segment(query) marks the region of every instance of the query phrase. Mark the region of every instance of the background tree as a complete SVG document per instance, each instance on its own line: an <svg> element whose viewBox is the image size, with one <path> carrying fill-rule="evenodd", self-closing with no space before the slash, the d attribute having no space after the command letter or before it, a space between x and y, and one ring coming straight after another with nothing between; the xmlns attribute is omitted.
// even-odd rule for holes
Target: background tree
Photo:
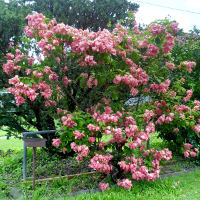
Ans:
<svg viewBox="0 0 200 200"><path fill-rule="evenodd" d="M19 0L10 0L8 4L4 0L0 0L0 65L2 66L6 59L6 55L9 51L9 44L12 40L16 44L21 41L21 37L23 33L23 29L25 22L25 16L32 11L29 8L29 6L25 5L23 1ZM31 119L33 116L30 111L27 107L27 104L20 109L14 104L14 100L13 96L7 93L1 91L8 87L8 80L9 76L3 72L1 67L0 74L0 86L1 92L0 99L1 103L0 116L1 119L0 124L1 128L3 126L9 127L7 130L9 136L12 133L16 132L16 130L20 132L26 130L22 124L26 125L30 124L20 117L20 115L25 117L25 119L27 115Z"/></svg>
<svg viewBox="0 0 200 200"><path fill-rule="evenodd" d="M94 1L88 0L35 0L31 5L33 10L43 14L47 17L51 18L55 17L58 22L63 22L68 25L73 26L80 29L89 29L94 31L98 31L100 29L108 28L108 23L113 28L119 19L125 20L128 16L128 11L137 11L140 5L127 1L129 0L92 0Z"/></svg>

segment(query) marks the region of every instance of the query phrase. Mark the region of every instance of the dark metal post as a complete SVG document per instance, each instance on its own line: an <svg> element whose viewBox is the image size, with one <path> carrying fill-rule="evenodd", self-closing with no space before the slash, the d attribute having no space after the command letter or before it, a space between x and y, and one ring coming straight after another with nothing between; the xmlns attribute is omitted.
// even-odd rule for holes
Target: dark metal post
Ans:
<svg viewBox="0 0 200 200"><path fill-rule="evenodd" d="M36 147L33 147L33 190L35 190L35 178L36 172L35 174L36 162Z"/></svg>
<svg viewBox="0 0 200 200"><path fill-rule="evenodd" d="M23 139L25 139L29 136L37 135L38 134L40 135L45 134L49 135L50 134L56 133L58 131L64 131L62 130L45 130L47 131L43 131L29 132L23 132ZM24 182L26 179L26 175L27 159L27 148L28 144L27 146L26 142L24 142L24 146L23 157L23 178ZM32 145L31 147L33 147Z"/></svg>
<svg viewBox="0 0 200 200"><path fill-rule="evenodd" d="M148 139L147 142L147 150L151 149L150 148L150 139Z"/></svg>
<svg viewBox="0 0 200 200"><path fill-rule="evenodd" d="M27 147L25 142L24 141L24 145L23 156L23 179L25 182L26 178L26 173L27 159Z"/></svg>

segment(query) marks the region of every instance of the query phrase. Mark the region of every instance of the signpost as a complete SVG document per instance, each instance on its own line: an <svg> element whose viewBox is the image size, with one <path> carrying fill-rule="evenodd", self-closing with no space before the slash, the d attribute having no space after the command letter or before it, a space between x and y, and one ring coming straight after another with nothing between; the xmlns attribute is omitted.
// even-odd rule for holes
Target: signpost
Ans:
<svg viewBox="0 0 200 200"><path fill-rule="evenodd" d="M33 147L33 190L35 190L35 180L36 172L35 174L36 162L36 148L39 147L45 147L46 145L46 139L34 138L25 138L23 139L26 146L27 147Z"/></svg>

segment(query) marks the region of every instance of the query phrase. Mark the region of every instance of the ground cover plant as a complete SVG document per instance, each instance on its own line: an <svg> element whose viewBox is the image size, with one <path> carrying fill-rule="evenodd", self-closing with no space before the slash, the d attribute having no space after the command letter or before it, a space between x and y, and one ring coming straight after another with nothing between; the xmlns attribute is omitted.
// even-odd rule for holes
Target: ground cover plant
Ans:
<svg viewBox="0 0 200 200"><path fill-rule="evenodd" d="M129 29L118 24L112 32L105 29L97 32L92 32L75 28L62 23L58 24L55 19L47 19L41 14L27 15L28 24L25 28L26 36L22 43L15 47L11 47L11 52L7 54L8 61L2 66L5 73L12 76L9 80L10 87L8 89L15 97L16 102L19 106L26 101L33 102L39 99L46 112L56 119L60 119L60 127L64 130L58 133L58 138L54 138L52 144L62 152L68 154L74 151L77 155L77 160L81 161L85 158L90 158L90 168L102 173L102 181L98 184L102 191L110 189L109 181L129 190L132 186L132 180L143 180L152 181L159 177L160 171L164 162L172 159L172 152L167 148L157 150L153 148L146 150L145 146L150 136L163 127L168 131L172 131L181 136L177 138L178 149L184 152L185 157L198 157L199 139L199 101L190 99L192 95L192 89L186 90L183 86L185 79L177 74L181 71L191 72L196 63L188 60L176 65L171 60L170 52L174 45L174 34L178 31L177 24L165 20L150 24L143 30L139 30L137 23L133 21L134 28ZM131 96L138 96L138 103L135 107L124 106L125 101ZM30 50L34 48L41 54L36 58ZM141 105L140 98L147 96L148 101ZM185 133L181 128L182 127L189 131ZM191 137L196 143L189 142ZM38 106L37 114L41 111ZM132 12L129 17L134 17ZM39 113L36 117L40 117Z"/></svg>

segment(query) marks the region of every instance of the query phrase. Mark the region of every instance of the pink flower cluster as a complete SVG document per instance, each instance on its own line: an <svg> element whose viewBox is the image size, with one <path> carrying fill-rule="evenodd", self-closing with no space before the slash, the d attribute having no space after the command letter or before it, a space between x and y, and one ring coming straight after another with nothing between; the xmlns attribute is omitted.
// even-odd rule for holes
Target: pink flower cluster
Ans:
<svg viewBox="0 0 200 200"><path fill-rule="evenodd" d="M148 51L147 49L146 55L150 57L154 57L158 55L159 51L159 47L158 47L153 44L149 44L148 47Z"/></svg>
<svg viewBox="0 0 200 200"><path fill-rule="evenodd" d="M170 124L171 120L172 122L175 115L174 113L168 113L170 114L166 117L164 114L159 117L155 123L161 125L164 123L168 124L169 122Z"/></svg>
<svg viewBox="0 0 200 200"><path fill-rule="evenodd" d="M150 121L150 119L154 116L154 112L151 110L145 110L145 112L143 116L143 120L146 122Z"/></svg>
<svg viewBox="0 0 200 200"><path fill-rule="evenodd" d="M71 83L71 79L70 81L67 76L64 76L63 78L63 82L65 86L66 86Z"/></svg>
<svg viewBox="0 0 200 200"><path fill-rule="evenodd" d="M197 134L200 133L200 125L198 124L192 127L192 128Z"/></svg>
<svg viewBox="0 0 200 200"><path fill-rule="evenodd" d="M195 64L197 63L189 61L185 61L181 64L186 67L187 67L187 71L190 72L192 72L192 67L197 65Z"/></svg>
<svg viewBox="0 0 200 200"><path fill-rule="evenodd" d="M76 158L78 161L84 160L83 159L83 157L85 157L89 155L90 151L88 147L89 146L83 145L78 146L75 142L72 142L70 145L72 150L76 152L79 152Z"/></svg>
<svg viewBox="0 0 200 200"><path fill-rule="evenodd" d="M37 95L38 95L35 91L35 90L29 87L30 86L21 82L20 81L18 76L16 74L16 76L10 79L9 80L9 84L16 86L14 88L10 88L6 89L15 96L15 99L18 106L23 103L24 103L25 99L23 96L25 95L26 96L32 101L34 101Z"/></svg>
<svg viewBox="0 0 200 200"><path fill-rule="evenodd" d="M52 90L50 85L49 85L44 81L40 81L39 85L37 86L36 84L35 87L36 88L40 90L41 97L42 95L45 99L49 99L50 98L52 94Z"/></svg>
<svg viewBox="0 0 200 200"><path fill-rule="evenodd" d="M99 113L101 112L97 112L93 114L93 118L98 122L104 122L105 124L110 123L118 122L120 117L119 115L115 114L113 114L105 112L101 114Z"/></svg>
<svg viewBox="0 0 200 200"><path fill-rule="evenodd" d="M145 129L145 131L147 134L152 133L156 132L155 131L155 124L151 122L149 123L148 123Z"/></svg>
<svg viewBox="0 0 200 200"><path fill-rule="evenodd" d="M173 36L169 33L168 33L165 38L166 38L166 42L164 43L163 52L165 54L171 53L170 52L172 49L175 43L175 41L174 43L175 37Z"/></svg>
<svg viewBox="0 0 200 200"><path fill-rule="evenodd" d="M172 153L167 149L165 149L161 151L156 151L156 152L153 156L154 159L156 159L152 161L152 169L150 173L148 169L146 166L141 166L143 162L139 163L139 168L136 169L135 172L132 172L132 178L136 180L144 180L144 179L148 181L152 181L159 177L159 173L161 168L160 164L159 166L161 160L168 160L172 158ZM143 153L143 156L149 156L149 155L154 153L154 149L150 149L152 150L148 150Z"/></svg>
<svg viewBox="0 0 200 200"><path fill-rule="evenodd" d="M148 42L145 38L143 41L138 41L137 44L138 42L138 47L141 48L147 48L148 46Z"/></svg>
<svg viewBox="0 0 200 200"><path fill-rule="evenodd" d="M106 183L100 182L99 185L99 189L100 187L101 191L109 190L110 189L109 184L110 183Z"/></svg>
<svg viewBox="0 0 200 200"><path fill-rule="evenodd" d="M135 149L142 145L142 143L147 141L149 139L149 135L148 133L143 131L139 131L138 135L134 137L134 141L128 143L129 148L131 149Z"/></svg>
<svg viewBox="0 0 200 200"><path fill-rule="evenodd" d="M166 33L166 28L163 26L159 24L151 24L150 27L150 31L154 37L157 35L159 35L165 33Z"/></svg>
<svg viewBox="0 0 200 200"><path fill-rule="evenodd" d="M59 139L52 139L52 145L57 147L58 148L62 143L63 142Z"/></svg>
<svg viewBox="0 0 200 200"><path fill-rule="evenodd" d="M127 138L128 137L129 138L134 137L134 135L138 130L137 126L135 125L130 125L130 126L125 128Z"/></svg>
<svg viewBox="0 0 200 200"><path fill-rule="evenodd" d="M123 179L118 181L117 185L125 188L126 189L131 189L132 185L132 184L131 180L127 179Z"/></svg>
<svg viewBox="0 0 200 200"><path fill-rule="evenodd" d="M174 34L175 34L179 31L178 24L179 23L174 22L172 23L171 23L169 27L172 29L173 33Z"/></svg>
<svg viewBox="0 0 200 200"><path fill-rule="evenodd" d="M90 89L91 88L94 86L96 87L98 84L98 80L96 79L92 76L91 75L87 81L87 85Z"/></svg>
<svg viewBox="0 0 200 200"><path fill-rule="evenodd" d="M191 90L187 90L186 92L187 96L183 98L184 103L185 102L189 101L193 93L192 88Z"/></svg>
<svg viewBox="0 0 200 200"><path fill-rule="evenodd" d="M89 130L93 132L97 132L100 131L100 127L98 126L96 126L92 124L88 124L88 126L87 126Z"/></svg>
<svg viewBox="0 0 200 200"><path fill-rule="evenodd" d="M138 92L138 91L137 87L142 84L145 85L147 84L149 80L149 76L146 73L142 68L137 68L136 70L135 66L133 66L130 69L131 74L125 74L124 76L116 75L113 81L113 83L119 85L121 82L130 87L130 93L134 96L136 96ZM134 63L132 64L134 65Z"/></svg>
<svg viewBox="0 0 200 200"><path fill-rule="evenodd" d="M198 152L198 149L197 148L193 148L193 146L191 144L187 143L186 144L185 142L184 147L186 150L184 152L184 157L187 158L190 156L192 157L196 157Z"/></svg>
<svg viewBox="0 0 200 200"><path fill-rule="evenodd" d="M172 63L166 62L165 64L170 70L174 70L174 64Z"/></svg>
<svg viewBox="0 0 200 200"><path fill-rule="evenodd" d="M3 71L7 74L9 75L13 73L15 70L20 71L21 69L21 67L17 65L16 66L13 60L8 60L6 64L3 65Z"/></svg>
<svg viewBox="0 0 200 200"><path fill-rule="evenodd" d="M57 106L56 105L56 101L48 100L46 101L45 102L45 106L50 107L52 106L53 107Z"/></svg>
<svg viewBox="0 0 200 200"><path fill-rule="evenodd" d="M168 161L169 160L172 158L172 152L170 151L166 148L160 151L156 151L156 152L153 156L156 160L161 161L163 159Z"/></svg>
<svg viewBox="0 0 200 200"><path fill-rule="evenodd" d="M80 139L84 137L85 136L84 133L82 133L77 130L76 130L74 131L73 132L73 133L75 137L75 139Z"/></svg>
<svg viewBox="0 0 200 200"><path fill-rule="evenodd" d="M108 153L109 154L103 155L102 155L95 153L95 155L90 161L90 167L102 173L109 174L110 172L111 170L112 172L112 165L110 163L111 159L112 161L113 156Z"/></svg>
<svg viewBox="0 0 200 200"><path fill-rule="evenodd" d="M174 106L175 112L176 110L179 114L183 111L187 111L186 112L191 110L188 106L180 104L181 105L176 105Z"/></svg>
<svg viewBox="0 0 200 200"><path fill-rule="evenodd" d="M158 93L166 93L167 90L171 82L168 78L164 83L158 84L154 83L150 85L150 88L154 91Z"/></svg>
<svg viewBox="0 0 200 200"><path fill-rule="evenodd" d="M129 157L126 157L125 160L120 161L119 166L120 164L120 168L124 170L126 172L130 172L132 173L136 171L137 167L138 160L133 156Z"/></svg>
<svg viewBox="0 0 200 200"><path fill-rule="evenodd" d="M62 116L61 119L63 123L63 125L68 127L72 128L76 126L76 123L71 119L73 116L69 114L65 115L67 116Z"/></svg>

